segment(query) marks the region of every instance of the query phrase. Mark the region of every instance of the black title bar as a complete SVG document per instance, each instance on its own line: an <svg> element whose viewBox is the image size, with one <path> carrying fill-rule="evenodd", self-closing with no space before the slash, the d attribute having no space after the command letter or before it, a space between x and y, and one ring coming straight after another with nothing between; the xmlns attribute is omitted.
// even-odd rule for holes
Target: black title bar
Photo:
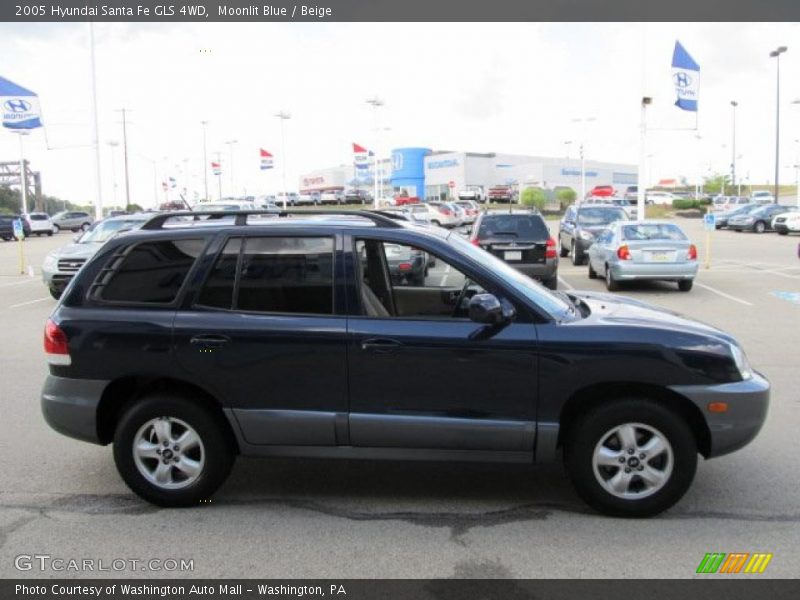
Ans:
<svg viewBox="0 0 800 600"><path fill-rule="evenodd" d="M0 4L0 21L35 22L119 21L134 22L397 22L406 21L429 22L454 22L559 21L563 22L628 21L671 21L692 22L749 21L800 21L800 1L796 0L313 0L304 3L279 0L199 0L195 1L145 0L3 0Z"/></svg>

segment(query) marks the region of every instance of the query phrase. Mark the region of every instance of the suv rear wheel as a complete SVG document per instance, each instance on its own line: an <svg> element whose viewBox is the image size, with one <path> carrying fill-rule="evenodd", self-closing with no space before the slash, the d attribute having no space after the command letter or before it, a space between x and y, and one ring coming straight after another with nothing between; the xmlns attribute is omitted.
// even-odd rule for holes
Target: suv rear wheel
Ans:
<svg viewBox="0 0 800 600"><path fill-rule="evenodd" d="M657 514L671 507L686 493L694 477L697 463L696 441L688 424L680 417L665 407L650 400L638 398L623 398L606 403L591 410L570 428L565 445L565 464L576 491L591 507L604 514L622 517L645 517Z"/></svg>
<svg viewBox="0 0 800 600"><path fill-rule="evenodd" d="M146 396L127 410L118 423L114 437L114 459L120 475L132 491L147 501L163 507L178 507L193 506L211 497L228 476L233 464L234 454L223 430L208 410L183 397L159 393Z"/></svg>

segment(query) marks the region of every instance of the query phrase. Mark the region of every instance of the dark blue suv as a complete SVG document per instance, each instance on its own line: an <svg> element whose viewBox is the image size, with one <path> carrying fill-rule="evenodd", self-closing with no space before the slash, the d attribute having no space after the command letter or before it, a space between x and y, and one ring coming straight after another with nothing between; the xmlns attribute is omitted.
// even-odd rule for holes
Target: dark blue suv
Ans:
<svg viewBox="0 0 800 600"><path fill-rule="evenodd" d="M767 413L769 386L750 366L736 341L723 332L644 303L605 294L552 292L454 232L411 224L381 213L368 211L322 215L314 212L258 213L171 213L156 216L141 229L110 240L74 277L47 323L44 342L50 369L42 394L43 415L55 430L84 441L113 445L117 470L135 493L160 506L189 506L205 501L225 481L236 455L491 461L529 463L551 461L562 455L578 493L597 510L616 516L648 516L668 508L684 494L694 477L698 453L707 458L729 453L747 444L759 431ZM421 252L436 260L421 279L393 277L392 265Z"/></svg>

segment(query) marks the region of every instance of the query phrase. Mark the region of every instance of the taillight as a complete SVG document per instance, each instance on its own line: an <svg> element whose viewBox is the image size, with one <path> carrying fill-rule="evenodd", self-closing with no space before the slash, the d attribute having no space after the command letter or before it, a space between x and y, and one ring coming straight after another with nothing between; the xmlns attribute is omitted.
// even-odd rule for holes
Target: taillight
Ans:
<svg viewBox="0 0 800 600"><path fill-rule="evenodd" d="M412 264L410 263L400 263L398 266L400 271L410 271L412 268Z"/></svg>
<svg viewBox="0 0 800 600"><path fill-rule="evenodd" d="M69 354L68 341L66 334L49 318L45 326L44 337L44 349L47 356L48 363L55 365L66 366L71 364L71 358Z"/></svg>
<svg viewBox="0 0 800 600"><path fill-rule="evenodd" d="M480 243L478 239L476 238L474 238L470 240L473 245L477 247L480 247Z"/></svg>
<svg viewBox="0 0 800 600"><path fill-rule="evenodd" d="M697 260L697 249L695 245L691 244L688 251L688 259L691 260Z"/></svg>
<svg viewBox="0 0 800 600"><path fill-rule="evenodd" d="M629 249L627 245L623 245L618 248L617 255L620 259L625 260L631 260L631 255Z"/></svg>
<svg viewBox="0 0 800 600"><path fill-rule="evenodd" d="M551 236L546 243L546 255L545 253L546 258L556 258L556 242Z"/></svg>
<svg viewBox="0 0 800 600"><path fill-rule="evenodd" d="M446 215L450 215L451 213L450 209L447 208L447 207L440 206L438 209L440 213Z"/></svg>

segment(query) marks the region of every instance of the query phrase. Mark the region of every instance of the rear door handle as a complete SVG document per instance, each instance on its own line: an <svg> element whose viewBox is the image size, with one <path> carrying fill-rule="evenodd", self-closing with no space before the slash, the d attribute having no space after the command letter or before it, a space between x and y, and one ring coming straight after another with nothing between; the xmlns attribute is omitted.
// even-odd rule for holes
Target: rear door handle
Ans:
<svg viewBox="0 0 800 600"><path fill-rule="evenodd" d="M376 353L390 353L403 346L402 342L393 339L381 338L369 338L371 339L366 339L361 342L361 346L362 350L375 352Z"/></svg>
<svg viewBox="0 0 800 600"><path fill-rule="evenodd" d="M224 335L217 335L210 334L206 335L199 335L195 336L190 339L190 344L206 348L218 348L223 346L229 342L230 338Z"/></svg>

